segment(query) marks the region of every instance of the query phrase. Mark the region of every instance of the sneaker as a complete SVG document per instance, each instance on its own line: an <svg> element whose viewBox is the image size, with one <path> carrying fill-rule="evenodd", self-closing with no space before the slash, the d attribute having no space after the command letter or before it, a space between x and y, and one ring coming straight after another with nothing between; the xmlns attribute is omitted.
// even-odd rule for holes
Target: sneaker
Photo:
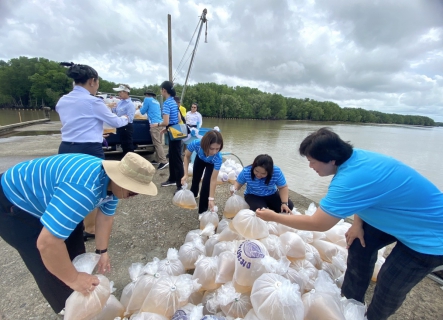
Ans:
<svg viewBox="0 0 443 320"><path fill-rule="evenodd" d="M162 183L161 184L162 187L164 187L176 185L176 182L174 182L167 180L169 181L166 181Z"/></svg>
<svg viewBox="0 0 443 320"><path fill-rule="evenodd" d="M169 164L169 162L165 163L160 163L158 166L158 170L162 170L166 168Z"/></svg>
<svg viewBox="0 0 443 320"><path fill-rule="evenodd" d="M160 163L154 160L150 162L152 163L150 164L154 165L158 165Z"/></svg>

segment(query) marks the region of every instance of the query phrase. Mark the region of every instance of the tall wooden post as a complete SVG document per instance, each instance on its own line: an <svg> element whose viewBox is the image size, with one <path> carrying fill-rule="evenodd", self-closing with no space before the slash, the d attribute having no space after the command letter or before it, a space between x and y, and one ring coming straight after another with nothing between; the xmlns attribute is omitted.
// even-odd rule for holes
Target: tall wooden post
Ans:
<svg viewBox="0 0 443 320"><path fill-rule="evenodd" d="M172 73L172 46L171 27L171 16L172 15L168 14L168 54L169 72L169 81L173 82L171 81L173 80Z"/></svg>

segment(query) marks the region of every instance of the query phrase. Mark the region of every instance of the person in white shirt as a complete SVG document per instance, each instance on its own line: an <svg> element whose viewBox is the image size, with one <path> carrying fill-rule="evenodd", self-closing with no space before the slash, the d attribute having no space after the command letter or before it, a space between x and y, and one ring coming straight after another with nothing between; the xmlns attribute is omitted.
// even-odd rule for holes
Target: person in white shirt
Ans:
<svg viewBox="0 0 443 320"><path fill-rule="evenodd" d="M56 110L59 114L60 120L62 124L61 132L62 138L58 153L82 153L92 155L104 159L104 153L102 148L103 136L103 122L113 127L121 127L128 124L128 116L124 114L118 116L112 113L110 109L106 106L103 100L95 96L99 86L99 79L97 71L91 67L86 65L76 64L72 63L60 63L65 66L68 66L67 75L74 80L75 84L73 90L69 93L60 98L56 106Z"/></svg>
<svg viewBox="0 0 443 320"><path fill-rule="evenodd" d="M187 112L186 117L186 124L190 126L191 127L200 128L202 125L202 115L197 111L198 107L198 105L197 103L193 103L191 107L191 111Z"/></svg>

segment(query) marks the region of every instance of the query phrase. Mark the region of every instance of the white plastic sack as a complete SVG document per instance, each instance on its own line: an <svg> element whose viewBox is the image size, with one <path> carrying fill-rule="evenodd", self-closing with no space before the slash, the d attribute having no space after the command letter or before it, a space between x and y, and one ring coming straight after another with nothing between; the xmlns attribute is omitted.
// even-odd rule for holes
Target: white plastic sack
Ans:
<svg viewBox="0 0 443 320"><path fill-rule="evenodd" d="M122 317L124 316L125 308L117 298L112 294L111 294L102 310L97 316L92 319L95 320L104 320L113 319L117 317ZM110 283L110 291L111 293L115 291L113 287L114 284L112 280Z"/></svg>
<svg viewBox="0 0 443 320"><path fill-rule="evenodd" d="M216 283L226 283L230 281L232 281L235 270L235 265L236 257L235 253L229 251L225 251L221 253L220 253L218 257L217 266L217 272L215 280Z"/></svg>
<svg viewBox="0 0 443 320"><path fill-rule="evenodd" d="M208 237L209 237L214 234L215 228L213 224L212 223L208 223L203 230L199 229L192 230L188 232L185 238L185 242L190 242L197 238L198 238L204 243L207 241Z"/></svg>
<svg viewBox="0 0 443 320"><path fill-rule="evenodd" d="M364 304L360 302L353 299L349 299L343 298L342 297L341 302L343 308L343 312L346 320L365 320L365 316L366 308Z"/></svg>
<svg viewBox="0 0 443 320"><path fill-rule="evenodd" d="M142 269L142 274L137 281L134 286L132 295L127 305L125 314L131 315L139 311L142 306L145 299L149 293L156 282L162 277L167 276L165 273L158 271L158 267L159 259L155 257L152 262L148 262Z"/></svg>
<svg viewBox="0 0 443 320"><path fill-rule="evenodd" d="M262 242L266 248L270 256L274 258L275 259L279 259L284 256L286 255L284 250L280 239L277 235L273 234L271 234L267 237L259 240Z"/></svg>
<svg viewBox="0 0 443 320"><path fill-rule="evenodd" d="M201 286L191 279L192 275L184 274L179 276L168 276L160 278L155 284L146 298L141 308L141 312L150 312L159 314L170 318L178 309L186 305L191 294L199 289Z"/></svg>
<svg viewBox="0 0 443 320"><path fill-rule="evenodd" d="M312 244L318 251L323 261L329 262L332 263L332 258L336 255L340 253L344 255L345 256L347 256L347 250L342 247L333 243L327 241L321 240L315 240Z"/></svg>
<svg viewBox="0 0 443 320"><path fill-rule="evenodd" d="M254 310L255 309L251 309L246 315L243 319L244 320L260 320L257 316Z"/></svg>
<svg viewBox="0 0 443 320"><path fill-rule="evenodd" d="M97 276L100 282L90 294L86 296L79 292L75 291L66 299L64 320L87 320L91 319L99 314L105 305L110 295L110 282L105 276L98 274ZM100 255L92 253L86 253L76 257L73 261L73 264L78 272L85 272L91 274L100 258Z"/></svg>
<svg viewBox="0 0 443 320"><path fill-rule="evenodd" d="M219 223L217 227L216 233L219 234L227 227L228 227L229 223L233 220L225 218L224 218L222 218Z"/></svg>
<svg viewBox="0 0 443 320"><path fill-rule="evenodd" d="M142 274L142 272L144 265L141 263L132 263L130 267L128 269L131 282L124 287L120 300L124 307L126 308L133 293L133 290L138 279Z"/></svg>
<svg viewBox="0 0 443 320"><path fill-rule="evenodd" d="M263 265L261 260L268 254L267 250L261 242L257 240L246 240L239 245L237 252L237 258L235 267L234 278L235 282L242 286L248 287L252 287L255 280L262 274L266 271Z"/></svg>
<svg viewBox="0 0 443 320"><path fill-rule="evenodd" d="M208 240L205 243L205 252L206 256L212 256L214 248L214 247L219 241L219 235L217 234L213 234L215 235L210 236Z"/></svg>
<svg viewBox="0 0 443 320"><path fill-rule="evenodd" d="M195 270L192 279L197 281L201 286L201 290L214 290L220 287L221 285L220 283L216 283L215 281L217 273L217 269L218 261L219 257L215 256L216 257L210 257L200 256L195 264Z"/></svg>
<svg viewBox="0 0 443 320"><path fill-rule="evenodd" d="M347 246L345 234L348 231L351 226L352 225L346 222L340 222L334 226L330 229L324 232L327 240L340 246L344 248L348 247Z"/></svg>
<svg viewBox="0 0 443 320"><path fill-rule="evenodd" d="M238 247L239 243L238 241L220 241L222 242L218 242L214 247L213 251L212 256L218 256L223 252L228 251L234 253L235 253Z"/></svg>
<svg viewBox="0 0 443 320"><path fill-rule="evenodd" d="M179 255L179 258L183 265L186 270L190 270L195 268L195 263L200 255L205 255L205 247L202 241L203 240L201 240L197 238L190 242L186 242L180 247L178 255Z"/></svg>
<svg viewBox="0 0 443 320"><path fill-rule="evenodd" d="M182 189L176 192L172 200L173 204L185 209L197 209L197 204L195 200L194 194L189 190L187 188L187 184L185 183L182 187Z"/></svg>
<svg viewBox="0 0 443 320"><path fill-rule="evenodd" d="M371 280L375 282L377 281L378 274L381 268L385 261L385 258L379 256L376 261L373 274Z"/></svg>
<svg viewBox="0 0 443 320"><path fill-rule="evenodd" d="M304 309L300 294L299 288L297 284L291 284L290 281L279 275L271 273L265 273L256 280L252 288L251 297L251 302L255 312L260 319L274 319L297 320L303 320Z"/></svg>
<svg viewBox="0 0 443 320"><path fill-rule="evenodd" d="M245 209L249 209L249 206L244 199L244 198L234 193L232 196L230 196L225 205L224 210L224 214L223 212L224 217L228 218L232 218L241 210Z"/></svg>
<svg viewBox="0 0 443 320"><path fill-rule="evenodd" d="M219 241L232 241L237 240L244 239L235 229L233 226L233 222L231 221L228 225L228 227L224 228L222 232L219 235Z"/></svg>
<svg viewBox="0 0 443 320"><path fill-rule="evenodd" d="M200 225L200 229L203 230L207 225L209 223L213 224L216 229L219 223L218 211L218 207L216 206L214 206L214 211L207 211L199 215Z"/></svg>
<svg viewBox="0 0 443 320"><path fill-rule="evenodd" d="M317 249L311 245L307 243L305 243L305 250L306 248L305 255L305 259L312 263L318 270L322 269L322 264L323 262Z"/></svg>
<svg viewBox="0 0 443 320"><path fill-rule="evenodd" d="M179 258L178 254L178 250L174 248L169 248L167 254L167 258L158 262L158 272L163 272L169 275L176 276L185 273L185 269L182 263Z"/></svg>
<svg viewBox="0 0 443 320"><path fill-rule="evenodd" d="M217 298L219 302L220 307L222 311L226 316L234 318L241 318L245 317L248 312L252 307L249 294L243 294L236 292L232 282L228 282L217 290Z"/></svg>
<svg viewBox="0 0 443 320"><path fill-rule="evenodd" d="M269 236L268 226L266 222L260 218L255 215L257 214L253 211L248 209L244 209L239 211L232 221L234 227L240 235L247 239L260 239L265 238Z"/></svg>
<svg viewBox="0 0 443 320"><path fill-rule="evenodd" d="M297 233L293 232L287 232L281 235L280 234L280 239L282 247L287 257L292 260L300 259L304 259L306 251L305 247L305 243L302 239Z"/></svg>
<svg viewBox="0 0 443 320"><path fill-rule="evenodd" d="M305 211L305 215L307 215L312 216L315 212L317 209L316 205L314 204L316 203L311 203L308 208L309 209Z"/></svg>
<svg viewBox="0 0 443 320"><path fill-rule="evenodd" d="M314 288L314 284L318 274L318 271L309 261L305 260L297 260L293 262L292 262L290 266L290 267L294 269L298 272L300 276L304 277L307 281L306 280L305 290L310 290Z"/></svg>

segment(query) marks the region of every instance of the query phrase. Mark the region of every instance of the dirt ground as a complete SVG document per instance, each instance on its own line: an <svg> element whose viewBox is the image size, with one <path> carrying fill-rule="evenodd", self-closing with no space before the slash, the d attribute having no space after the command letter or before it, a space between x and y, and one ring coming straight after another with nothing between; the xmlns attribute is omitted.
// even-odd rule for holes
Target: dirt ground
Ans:
<svg viewBox="0 0 443 320"><path fill-rule="evenodd" d="M178 248L183 244L186 233L190 230L198 228L199 224L197 211L181 209L174 206L171 201L175 187L158 188L160 193L155 197L139 196L130 199L121 201L118 207L109 247L112 265L112 272L106 275L114 282L117 289L115 295L119 298L122 290L130 281L128 270L131 263L138 262L146 263L154 257L162 259L166 257L167 249L173 247ZM16 251L0 239L0 320L36 319L49 320L62 318L54 314L39 291L32 277L24 265ZM400 309L390 320L430 320L443 319L443 291L438 284L425 277L410 293ZM24 137L16 138L12 141L6 141L0 138L0 172L19 161L32 158L56 153L60 139L60 135L53 135L44 137ZM291 191L290 197L300 212L304 212L312 201ZM229 194L227 184L217 187L216 199L221 213ZM168 170L158 171L154 178L156 186L167 179ZM371 284L365 299L369 304L375 284ZM87 241L87 251L93 251L95 247L93 241ZM153 156L147 155L148 160Z"/></svg>

